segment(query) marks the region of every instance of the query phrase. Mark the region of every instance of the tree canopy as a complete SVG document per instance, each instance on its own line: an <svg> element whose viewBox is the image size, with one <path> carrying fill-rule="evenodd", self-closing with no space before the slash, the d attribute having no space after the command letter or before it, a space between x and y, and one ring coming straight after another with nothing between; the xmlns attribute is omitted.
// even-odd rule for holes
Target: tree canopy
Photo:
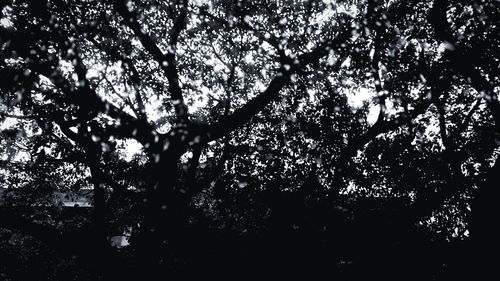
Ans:
<svg viewBox="0 0 500 281"><path fill-rule="evenodd" d="M500 108L497 95L500 83L500 1L491 0L392 0L229 0L123 1L5 0L0 5L0 277L5 280L116 280L192 280L250 278L363 280L373 278L422 280L464 278L490 267L478 250L497 243L488 226L495 218L495 174L499 172ZM53 202L55 194L89 197L91 208L65 208ZM129 243L123 247L113 247L110 237L126 235Z"/></svg>

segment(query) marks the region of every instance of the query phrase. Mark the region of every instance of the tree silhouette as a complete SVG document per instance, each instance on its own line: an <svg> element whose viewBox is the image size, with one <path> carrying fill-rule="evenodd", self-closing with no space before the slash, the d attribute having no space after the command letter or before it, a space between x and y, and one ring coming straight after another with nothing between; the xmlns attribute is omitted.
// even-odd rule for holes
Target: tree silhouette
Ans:
<svg viewBox="0 0 500 281"><path fill-rule="evenodd" d="M496 243L489 225L494 219L500 124L500 107L497 96L499 77L499 1L473 1L447 0L423 1L319 1L307 0L121 1L7 0L0 3L0 123L1 243L3 280L74 280L155 279L273 278L304 279L329 277L344 280L361 280L371 277L390 279L455 279L490 273L493 264L478 251ZM89 197L92 208L64 208L54 203L54 194ZM110 237L127 233L130 244L120 249L111 245ZM468 254L472 259L460 258L456 253ZM46 262L37 261L42 256L49 257Z"/></svg>

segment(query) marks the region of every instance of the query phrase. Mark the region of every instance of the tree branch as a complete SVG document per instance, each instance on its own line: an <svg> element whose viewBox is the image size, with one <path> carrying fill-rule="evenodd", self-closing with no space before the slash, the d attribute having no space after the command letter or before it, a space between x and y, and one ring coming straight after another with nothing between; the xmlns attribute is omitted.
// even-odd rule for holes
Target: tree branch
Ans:
<svg viewBox="0 0 500 281"><path fill-rule="evenodd" d="M244 21L240 20L235 23L236 27L238 27L244 30L249 31L253 33L261 40L273 46L278 53L279 57L283 58L287 57L278 39L272 34L267 34L268 36L263 34L253 27ZM210 13L205 9L201 9L200 14L209 18L222 25L231 26L227 20L220 18Z"/></svg>
<svg viewBox="0 0 500 281"><path fill-rule="evenodd" d="M105 48L103 45L93 38L88 38L89 41L102 51L106 52L109 57L117 59L122 61L124 66L130 71L129 75L134 91L135 99L137 103L137 108L129 104L136 114L138 118L147 121L146 111L143 99L140 90L141 79L139 73L132 60L121 53L116 47L110 48ZM131 99L126 99L129 101Z"/></svg>
<svg viewBox="0 0 500 281"><path fill-rule="evenodd" d="M336 198L339 190L343 187L344 176L348 168L352 158L357 152L360 149L365 145L376 138L378 135L386 133L396 129L410 122L418 116L426 111L428 107L432 104L431 100L426 98L420 103L409 113L402 113L396 117L389 120L379 119L363 134L348 142L348 144L341 152L339 157L335 163L335 172L332 186L328 193L331 198Z"/></svg>
<svg viewBox="0 0 500 281"><path fill-rule="evenodd" d="M66 99L86 111L81 113L78 118L82 125L89 120L89 118L97 116L98 113L104 113L117 120L117 123L104 129L100 132L94 132L94 134L100 134L103 139L107 135L112 135L125 138L132 138L137 140L144 145L153 143L157 141L156 136L158 135L154 127L146 121L138 119L124 112L112 104L103 100L96 94L94 90L90 88L75 90L67 80L60 74L58 70L46 65L38 64L33 66L34 71L49 78L52 83L66 95ZM65 134L69 132L66 130Z"/></svg>
<svg viewBox="0 0 500 281"><path fill-rule="evenodd" d="M458 45L459 41L453 34L450 25L446 19L447 0L435 0L428 16L432 27L438 40L441 40L453 46L453 48L447 48L443 57L447 58L451 67L459 71L460 74L466 78L470 79L471 84L482 96L485 100L490 111L495 121L495 129L498 137L500 138L500 105L497 94L494 91L494 87L482 76L480 71L475 66L474 62L472 62L467 54L469 51Z"/></svg>
<svg viewBox="0 0 500 281"><path fill-rule="evenodd" d="M174 19L174 25L170 33L168 54L163 53L151 36L146 33L141 26L138 20L138 13L129 11L125 1L115 1L113 4L116 10L124 19L123 24L129 27L139 39L144 47L153 57L159 64L161 69L163 70L169 83L169 91L179 123L184 123L188 122L188 109L184 101L182 91L179 85L179 81L175 58L175 50L179 35L184 27L187 16L187 11L185 8L181 10L176 19Z"/></svg>
<svg viewBox="0 0 500 281"><path fill-rule="evenodd" d="M267 88L240 108L235 110L231 115L224 117L219 121L213 124L209 125L205 128L206 134L203 139L205 143L225 136L246 123L254 116L264 109L266 106L279 97L279 93L289 81L291 75L300 72L309 64L317 62L329 53L331 49L335 49L339 52L341 56L347 56L346 48L346 44L351 37L350 29L345 28L335 39L329 42L324 42L311 52L303 54L288 62L288 64L283 63L276 76L271 81Z"/></svg>
<svg viewBox="0 0 500 281"><path fill-rule="evenodd" d="M459 134L464 131L467 127L474 113L479 107L481 104L481 98L478 98L474 104L468 112L465 118L458 124L456 132Z"/></svg>

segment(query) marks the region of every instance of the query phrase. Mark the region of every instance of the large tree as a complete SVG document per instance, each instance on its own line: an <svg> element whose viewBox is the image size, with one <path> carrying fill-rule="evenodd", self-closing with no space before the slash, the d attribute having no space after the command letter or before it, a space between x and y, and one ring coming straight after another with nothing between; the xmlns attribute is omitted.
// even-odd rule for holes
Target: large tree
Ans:
<svg viewBox="0 0 500 281"><path fill-rule="evenodd" d="M285 258L289 247L304 255L319 253L320 272L363 278L359 273L344 273L346 267L358 272L364 268L348 265L378 258L365 252L391 248L385 258L408 249L415 238L436 251L463 243L479 248L495 241L487 226L493 218L500 126L500 107L498 99L500 2L447 0L274 1L266 0L175 1L9 0L0 3L0 123L1 135L0 184L5 190L2 196L0 226L6 234L14 231L40 242L38 251L56 256L51 262L66 264L68 268L44 273L48 278L59 278L65 271L81 273L75 279L111 280L120 271L123 278L134 278L131 270L147 279L186 279L190 270L232 272L216 262L234 262L227 255L246 256L230 247L251 252L284 240L283 253L262 258L266 261ZM53 192L80 194L87 191L92 202L92 213L64 221L64 210L51 208ZM129 232L131 245L119 250L111 246L108 239L119 230ZM417 261L427 269L418 278L449 274L437 261ZM7 264L5 278L36 278ZM307 245L338 251L328 260L326 251L306 249ZM267 267L249 258L245 263ZM392 261L404 272L403 263ZM446 260L458 268L461 262ZM431 244L436 238L444 244Z"/></svg>

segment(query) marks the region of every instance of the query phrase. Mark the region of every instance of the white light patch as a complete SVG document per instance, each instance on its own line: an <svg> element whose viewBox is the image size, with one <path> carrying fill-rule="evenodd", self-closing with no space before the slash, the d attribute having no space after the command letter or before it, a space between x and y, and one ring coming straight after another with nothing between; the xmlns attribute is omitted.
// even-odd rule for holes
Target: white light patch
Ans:
<svg viewBox="0 0 500 281"><path fill-rule="evenodd" d="M3 130L8 129L14 126L18 123L18 120L14 118L6 117L3 122L0 123L0 130Z"/></svg>
<svg viewBox="0 0 500 281"><path fill-rule="evenodd" d="M95 79L99 78L99 70L95 69L90 69L87 71L86 78L89 79Z"/></svg>
<svg viewBox="0 0 500 281"><path fill-rule="evenodd" d="M129 162L133 159L134 155L141 153L143 149L143 146L139 142L134 139L127 139L119 142L123 142L123 152L125 157L125 161Z"/></svg>
<svg viewBox="0 0 500 281"><path fill-rule="evenodd" d="M371 89L365 88L361 88L356 91L350 91L346 93L348 100L348 104L355 109L361 108L366 101L371 101L375 97L376 93ZM368 124L373 125L377 121L380 110L379 105L370 104L368 108L367 119Z"/></svg>
<svg viewBox="0 0 500 281"><path fill-rule="evenodd" d="M0 18L0 26L3 26L5 28L13 27L13 25L14 25L12 21L6 18L2 18L1 20Z"/></svg>
<svg viewBox="0 0 500 281"><path fill-rule="evenodd" d="M350 91L346 93L348 100L349 105L353 107L358 108L362 107L364 102L366 101L370 101L376 94L375 92L367 88L359 88L359 90L355 91Z"/></svg>
<svg viewBox="0 0 500 281"><path fill-rule="evenodd" d="M367 120L368 124L372 125L377 121L380 110L378 106L370 106L369 109L367 116Z"/></svg>
<svg viewBox="0 0 500 281"><path fill-rule="evenodd" d="M207 0L195 0L191 2L196 6L201 7L201 6L211 4L211 2Z"/></svg>
<svg viewBox="0 0 500 281"><path fill-rule="evenodd" d="M13 161L14 162L26 162L30 160L31 158L30 154L28 152L24 151L18 151L16 155L14 156Z"/></svg>

